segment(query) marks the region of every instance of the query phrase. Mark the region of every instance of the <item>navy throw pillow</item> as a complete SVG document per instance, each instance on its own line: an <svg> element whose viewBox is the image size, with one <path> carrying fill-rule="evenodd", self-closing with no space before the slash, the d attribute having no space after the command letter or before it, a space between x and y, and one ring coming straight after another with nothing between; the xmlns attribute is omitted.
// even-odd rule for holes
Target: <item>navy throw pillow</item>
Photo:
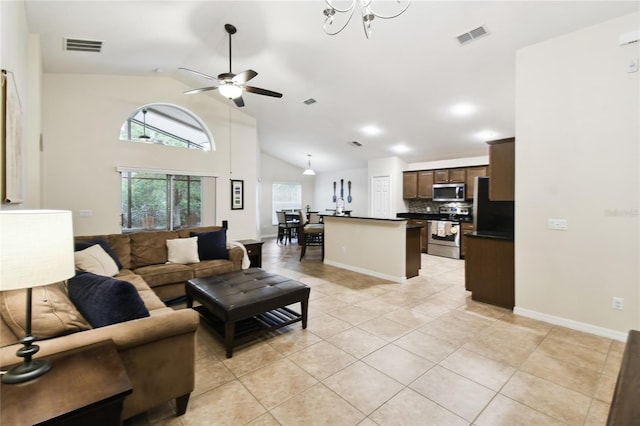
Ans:
<svg viewBox="0 0 640 426"><path fill-rule="evenodd" d="M200 260L229 259L228 255L226 233L226 229L223 228L218 231L200 233L192 232L190 233L190 237L197 236L198 238L197 242L198 246L198 253Z"/></svg>
<svg viewBox="0 0 640 426"><path fill-rule="evenodd" d="M149 313L134 285L128 282L87 272L82 272L68 280L68 290L69 298L83 316L92 327L96 328L149 316Z"/></svg>
<svg viewBox="0 0 640 426"><path fill-rule="evenodd" d="M80 251L90 247L96 244L99 244L109 256L113 259L117 266L119 270L122 269L123 266L117 256L113 251L104 238L99 237L93 240L76 242L75 243L74 251Z"/></svg>

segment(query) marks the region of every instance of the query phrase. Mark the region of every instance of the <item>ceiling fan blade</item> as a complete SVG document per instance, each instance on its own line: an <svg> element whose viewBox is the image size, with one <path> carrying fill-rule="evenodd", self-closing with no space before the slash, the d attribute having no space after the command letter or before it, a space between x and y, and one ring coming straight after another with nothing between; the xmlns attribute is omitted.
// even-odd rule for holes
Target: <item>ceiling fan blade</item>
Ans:
<svg viewBox="0 0 640 426"><path fill-rule="evenodd" d="M233 82L237 84L243 84L250 80L258 75L258 73L253 70L250 69L235 75L232 79Z"/></svg>
<svg viewBox="0 0 640 426"><path fill-rule="evenodd" d="M218 80L218 78L207 74L202 73L198 71L197 71L182 67L177 68L197 75L207 79L214 80Z"/></svg>
<svg viewBox="0 0 640 426"><path fill-rule="evenodd" d="M211 86L209 87L205 87L196 89L188 90L190 91L185 91L184 94L192 94L201 93L207 91L215 90L219 87L215 86Z"/></svg>
<svg viewBox="0 0 640 426"><path fill-rule="evenodd" d="M233 98L233 100L237 107L244 107L244 105L245 105L242 97L240 96L236 97L238 98Z"/></svg>
<svg viewBox="0 0 640 426"><path fill-rule="evenodd" d="M260 88L249 86L244 86L244 89L248 92L268 96L280 98L282 98L283 95L280 93Z"/></svg>

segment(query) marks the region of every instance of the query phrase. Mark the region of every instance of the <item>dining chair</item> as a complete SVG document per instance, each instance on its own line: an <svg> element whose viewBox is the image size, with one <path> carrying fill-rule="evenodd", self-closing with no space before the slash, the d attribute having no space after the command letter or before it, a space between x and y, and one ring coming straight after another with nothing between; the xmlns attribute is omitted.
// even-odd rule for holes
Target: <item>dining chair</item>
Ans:
<svg viewBox="0 0 640 426"><path fill-rule="evenodd" d="M288 221L286 216L286 212L282 211L276 211L278 222L278 231L277 242L284 242L285 246L286 244L287 238L291 244L292 232L293 230L298 228L298 224L292 221Z"/></svg>
<svg viewBox="0 0 640 426"><path fill-rule="evenodd" d="M302 246L301 250L300 261L302 260L306 253L306 248L309 246L321 246L321 254L322 262L324 259L324 225L320 223L311 223L311 219L306 224L303 218L305 214L301 212L301 222L302 224L299 229L299 242Z"/></svg>

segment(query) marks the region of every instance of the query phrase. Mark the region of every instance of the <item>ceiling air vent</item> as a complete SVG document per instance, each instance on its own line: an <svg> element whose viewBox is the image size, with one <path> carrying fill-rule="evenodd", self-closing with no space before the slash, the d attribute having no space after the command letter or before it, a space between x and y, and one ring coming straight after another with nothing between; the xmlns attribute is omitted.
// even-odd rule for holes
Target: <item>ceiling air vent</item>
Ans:
<svg viewBox="0 0 640 426"><path fill-rule="evenodd" d="M68 51L93 52L101 52L103 42L94 40L87 40L68 38L64 38L64 49Z"/></svg>
<svg viewBox="0 0 640 426"><path fill-rule="evenodd" d="M351 145L355 147L360 147L364 145L358 141L350 141L352 142L347 142Z"/></svg>
<svg viewBox="0 0 640 426"><path fill-rule="evenodd" d="M467 32L457 36L456 38L461 46L466 44L476 39L484 36L488 34L487 30L482 26L481 26Z"/></svg>
<svg viewBox="0 0 640 426"><path fill-rule="evenodd" d="M307 105L309 105L313 104L317 102L316 100L312 98L309 98L303 101L303 103Z"/></svg>

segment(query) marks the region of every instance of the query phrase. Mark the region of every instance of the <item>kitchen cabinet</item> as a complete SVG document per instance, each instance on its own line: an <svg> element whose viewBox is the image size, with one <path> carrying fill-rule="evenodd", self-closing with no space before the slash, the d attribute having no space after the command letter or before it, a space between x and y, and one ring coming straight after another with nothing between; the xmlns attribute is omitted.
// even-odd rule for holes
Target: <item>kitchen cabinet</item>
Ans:
<svg viewBox="0 0 640 426"><path fill-rule="evenodd" d="M403 174L403 199L412 199L417 198L418 194L418 171L404 171Z"/></svg>
<svg viewBox="0 0 640 426"><path fill-rule="evenodd" d="M467 236L465 267L465 289L472 292L472 299L481 302L491 304L509 309L513 309L515 301L514 292L515 275L514 270L514 243L513 239L491 237L478 235L477 233L472 233Z"/></svg>
<svg viewBox="0 0 640 426"><path fill-rule="evenodd" d="M474 228L473 223L461 223L460 227L461 235L461 241L460 254L461 258L465 258L466 248L467 242L467 238L466 234L468 234L474 231Z"/></svg>
<svg viewBox="0 0 640 426"><path fill-rule="evenodd" d="M420 251L423 253L427 253L428 247L427 248L428 240L428 233L427 235L428 227L428 221L421 219L409 219L408 222L409 225L414 225L421 226L420 233Z"/></svg>
<svg viewBox="0 0 640 426"><path fill-rule="evenodd" d="M454 169L448 169L436 170L434 173L434 183L464 183L466 179L466 168L456 168Z"/></svg>
<svg viewBox="0 0 640 426"><path fill-rule="evenodd" d="M471 167L467 168L466 175L466 199L472 200L474 196L475 182L475 177L480 176L482 177L487 176L488 170L488 166L480 166L476 167Z"/></svg>
<svg viewBox="0 0 640 426"><path fill-rule="evenodd" d="M515 187L515 137L487 142L489 146L489 199L492 201L514 201Z"/></svg>
<svg viewBox="0 0 640 426"><path fill-rule="evenodd" d="M434 171L419 171L417 179L418 184L418 188L417 193L418 198L427 199L432 199L433 197Z"/></svg>

